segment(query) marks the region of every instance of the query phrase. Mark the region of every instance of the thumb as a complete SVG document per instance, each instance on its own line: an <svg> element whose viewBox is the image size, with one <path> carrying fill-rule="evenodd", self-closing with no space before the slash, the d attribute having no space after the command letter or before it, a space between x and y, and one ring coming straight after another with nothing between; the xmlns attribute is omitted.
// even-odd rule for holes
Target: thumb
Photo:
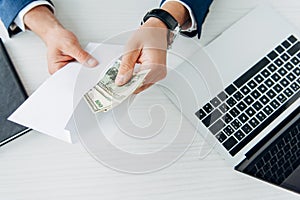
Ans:
<svg viewBox="0 0 300 200"><path fill-rule="evenodd" d="M140 50L134 50L122 56L122 60L119 68L117 76L115 80L116 85L123 85L128 82L131 78L133 73L135 64L136 64L137 60L140 55Z"/></svg>
<svg viewBox="0 0 300 200"><path fill-rule="evenodd" d="M77 45L75 45L71 48L69 50L69 56L73 57L74 58L80 63L88 67L94 67L100 63L88 53L85 50L84 51L78 43Z"/></svg>

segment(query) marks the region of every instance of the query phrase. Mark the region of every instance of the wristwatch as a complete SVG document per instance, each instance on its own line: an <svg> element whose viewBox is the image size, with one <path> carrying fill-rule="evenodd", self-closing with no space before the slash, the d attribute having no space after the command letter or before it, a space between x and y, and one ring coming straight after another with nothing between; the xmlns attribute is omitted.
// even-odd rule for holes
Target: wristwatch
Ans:
<svg viewBox="0 0 300 200"><path fill-rule="evenodd" d="M150 17L154 17L159 19L166 25L168 29L167 40L168 45L168 49L170 49L173 42L176 37L180 31L181 29L181 27L175 18L168 12L162 9L154 9L150 11L146 13L146 14L143 18L141 25L145 23Z"/></svg>

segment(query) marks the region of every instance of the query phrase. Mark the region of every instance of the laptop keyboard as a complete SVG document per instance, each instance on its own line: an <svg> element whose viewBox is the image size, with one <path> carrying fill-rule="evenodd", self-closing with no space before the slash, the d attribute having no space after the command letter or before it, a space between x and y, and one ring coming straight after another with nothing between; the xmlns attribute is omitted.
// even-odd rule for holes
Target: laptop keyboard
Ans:
<svg viewBox="0 0 300 200"><path fill-rule="evenodd" d="M300 162L300 120L299 120L286 131L269 146L262 154L262 155L247 167L244 172L248 174L267 181L275 184L279 185L299 166Z"/></svg>
<svg viewBox="0 0 300 200"><path fill-rule="evenodd" d="M299 98L300 90L300 42L295 36L291 35L273 50L237 79L225 89L195 113L196 115L232 156L236 154L294 102Z"/></svg>

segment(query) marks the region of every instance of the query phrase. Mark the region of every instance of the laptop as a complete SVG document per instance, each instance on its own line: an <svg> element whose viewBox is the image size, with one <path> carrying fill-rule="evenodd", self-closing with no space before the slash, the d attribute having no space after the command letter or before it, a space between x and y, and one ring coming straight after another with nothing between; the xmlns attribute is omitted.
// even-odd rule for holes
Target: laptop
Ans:
<svg viewBox="0 0 300 200"><path fill-rule="evenodd" d="M167 78L162 81L162 89L170 99L205 138L236 170L272 184L300 194L300 107L300 33L269 6L264 5L256 8L234 24L206 46L195 53L186 60L169 72Z"/></svg>
<svg viewBox="0 0 300 200"><path fill-rule="evenodd" d="M0 37L0 100L1 98L0 105L0 146L5 144L22 135L30 130L29 128L20 125L12 122L6 119L26 100L27 96L28 97L26 92L14 66L6 49Z"/></svg>

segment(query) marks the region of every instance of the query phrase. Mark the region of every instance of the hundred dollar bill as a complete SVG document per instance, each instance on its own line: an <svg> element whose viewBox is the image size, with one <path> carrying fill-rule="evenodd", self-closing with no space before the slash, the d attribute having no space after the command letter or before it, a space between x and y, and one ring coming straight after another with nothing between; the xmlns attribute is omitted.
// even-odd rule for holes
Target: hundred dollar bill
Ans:
<svg viewBox="0 0 300 200"><path fill-rule="evenodd" d="M117 86L115 83L115 79L117 75L121 60L117 60L106 72L103 78L90 90L86 93L84 97L86 101L94 113L100 112L107 111L114 107L118 105L134 92L143 82L146 76L150 70L144 70L134 74L129 82L121 86Z"/></svg>
<svg viewBox="0 0 300 200"><path fill-rule="evenodd" d="M88 104L93 111L96 112L106 111L110 108L110 104L111 100L105 97L94 88L93 88L87 92L84 96L85 99Z"/></svg>

